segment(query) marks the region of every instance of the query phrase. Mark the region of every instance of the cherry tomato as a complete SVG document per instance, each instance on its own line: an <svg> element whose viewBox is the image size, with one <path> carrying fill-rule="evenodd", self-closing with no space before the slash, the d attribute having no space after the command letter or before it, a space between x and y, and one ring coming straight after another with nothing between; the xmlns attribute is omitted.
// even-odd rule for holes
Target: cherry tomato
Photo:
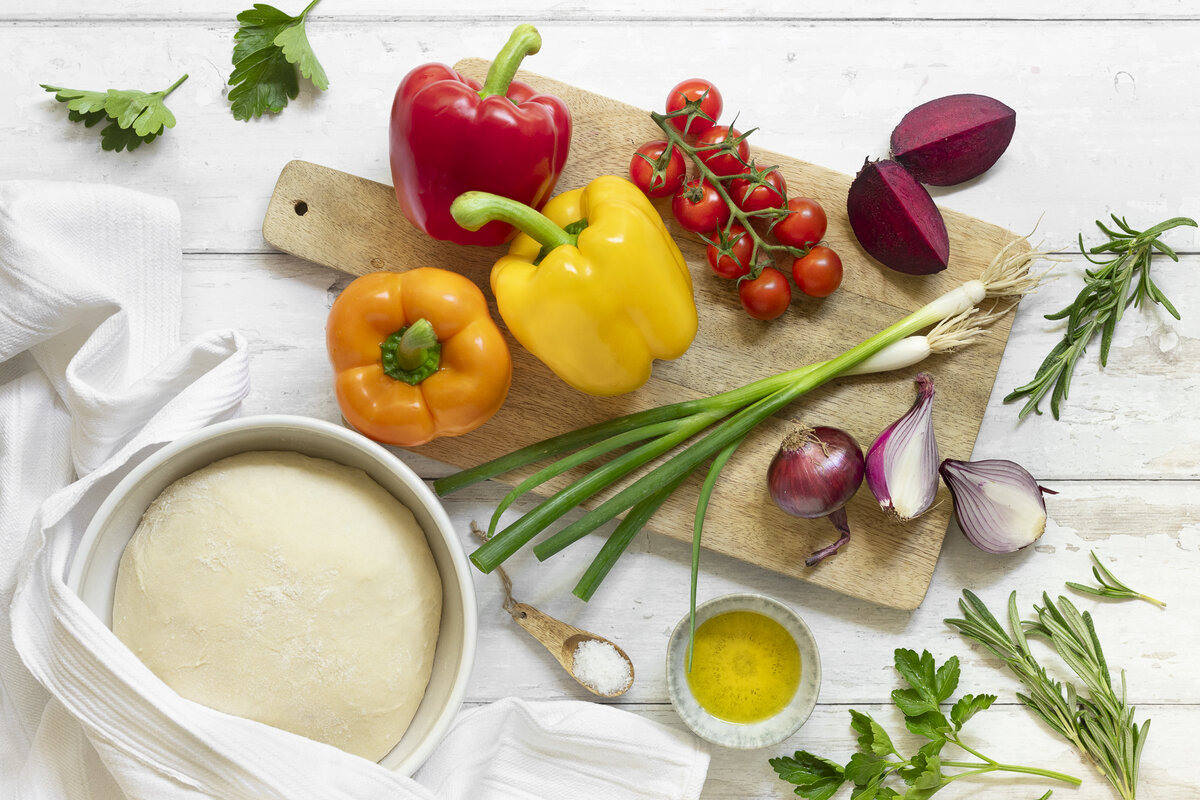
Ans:
<svg viewBox="0 0 1200 800"><path fill-rule="evenodd" d="M655 166L668 146L667 141L652 141L642 145L635 153L630 162L630 174L632 182L647 196L655 198L668 196L676 192L683 183L686 176L686 163L683 155L678 148L673 148L670 156L665 165L656 176Z"/></svg>
<svg viewBox="0 0 1200 800"><path fill-rule="evenodd" d="M784 274L773 267L765 267L757 278L748 280L744 279L739 282L739 296L742 306L751 317L761 320L772 320L782 315L788 308L791 298L790 286Z"/></svg>
<svg viewBox="0 0 1200 800"><path fill-rule="evenodd" d="M687 115L670 118L670 123L683 134L698 135L713 127L723 110L723 100L721 94L710 81L695 78L682 81L671 90L666 101L666 112L671 113L682 109L689 104L706 114L708 119L703 116L693 116L690 121Z"/></svg>
<svg viewBox="0 0 1200 800"><path fill-rule="evenodd" d="M717 275L729 279L736 279L748 274L752 266L750 261L753 249L753 240L742 225L732 225L727 235L722 231L710 238L712 242L706 246L706 254L710 266ZM726 246L722 254L722 237Z"/></svg>
<svg viewBox="0 0 1200 800"><path fill-rule="evenodd" d="M701 150L698 154L707 167L720 177L745 173L749 159L749 145L743 140L737 145L736 154L726 149ZM717 125L709 129L699 136L696 143L697 149L724 143L727 139L732 140L742 136L739 132L727 126Z"/></svg>
<svg viewBox="0 0 1200 800"><path fill-rule="evenodd" d="M788 200L789 214L777 222L771 229L778 241L782 244L802 249L814 245L824 237L827 226L827 218L822 206L817 202L808 198L794 197Z"/></svg>
<svg viewBox="0 0 1200 800"><path fill-rule="evenodd" d="M708 233L724 226L729 220L731 213L729 208L715 187L707 181L700 178L695 178L685 184L676 193L672 201L672 209L678 223L686 229L698 233Z"/></svg>
<svg viewBox="0 0 1200 800"><path fill-rule="evenodd" d="M794 260L792 266L792 276L799 289L806 294L813 297L826 297L839 287L843 274L842 261L835 251L827 247L818 245L813 247L807 254Z"/></svg>
<svg viewBox="0 0 1200 800"><path fill-rule="evenodd" d="M763 171L755 167L753 171L765 182L758 183L746 178L734 179L730 185L730 196L742 211L751 212L780 207L783 203L786 195L786 182L778 170Z"/></svg>

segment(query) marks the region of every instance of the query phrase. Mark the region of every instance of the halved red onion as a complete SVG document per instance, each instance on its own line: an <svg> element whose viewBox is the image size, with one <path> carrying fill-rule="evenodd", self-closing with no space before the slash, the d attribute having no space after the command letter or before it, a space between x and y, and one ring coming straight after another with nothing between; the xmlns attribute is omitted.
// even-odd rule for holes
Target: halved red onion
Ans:
<svg viewBox="0 0 1200 800"><path fill-rule="evenodd" d="M884 510L893 512L902 520L912 519L928 510L935 500L938 488L938 450L932 422L933 380L926 372L915 376L919 394L911 409L884 430L869 447L866 456L866 479L868 486Z"/></svg>
<svg viewBox="0 0 1200 800"><path fill-rule="evenodd" d="M939 470L953 497L954 512L959 525L967 539L980 549L990 553L1012 553L1031 544L1044 534L1047 517L1043 493L1057 494L1052 490L1039 486L1029 472L1012 461L997 459L968 462L945 459Z"/></svg>

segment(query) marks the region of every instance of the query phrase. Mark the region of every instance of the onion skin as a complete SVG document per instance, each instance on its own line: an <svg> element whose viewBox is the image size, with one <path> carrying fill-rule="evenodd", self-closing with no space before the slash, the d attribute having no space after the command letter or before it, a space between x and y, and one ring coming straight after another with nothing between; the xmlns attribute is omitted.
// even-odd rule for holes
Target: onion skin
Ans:
<svg viewBox="0 0 1200 800"><path fill-rule="evenodd" d="M772 497L782 510L793 516L809 519L825 517L845 505L861 485L865 472L865 464L861 449L851 435L837 428L817 427L795 430L785 438L768 469L768 483Z"/></svg>
<svg viewBox="0 0 1200 800"><path fill-rule="evenodd" d="M1040 487L1030 473L1012 461L998 459L967 462L945 459L939 470L953 498L955 517L966 538L983 551L996 554L1012 553L1031 545L1044 534L1047 517L1043 493L1056 494L1051 490Z"/></svg>
<svg viewBox="0 0 1200 800"><path fill-rule="evenodd" d="M775 503L788 514L807 519L830 517L841 536L835 543L819 550L805 561L810 567L835 552L849 540L850 534L844 508L862 483L865 472L865 463L860 446L851 435L837 428L820 426L815 428L800 428L787 435L768 468L768 488Z"/></svg>
<svg viewBox="0 0 1200 800"><path fill-rule="evenodd" d="M884 510L892 512L901 520L909 520L922 514L930 508L936 498L939 483L938 474L939 454L932 423L933 380L926 372L916 375L918 395L910 410L886 428L869 447L865 457L866 469L865 477L869 488ZM905 489L913 496L895 497L895 491Z"/></svg>

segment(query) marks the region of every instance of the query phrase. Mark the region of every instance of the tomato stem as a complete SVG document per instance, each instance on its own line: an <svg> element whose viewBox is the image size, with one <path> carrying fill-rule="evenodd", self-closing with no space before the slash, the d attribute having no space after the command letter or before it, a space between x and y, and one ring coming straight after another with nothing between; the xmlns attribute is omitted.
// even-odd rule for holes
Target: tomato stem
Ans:
<svg viewBox="0 0 1200 800"><path fill-rule="evenodd" d="M782 199L780 208L762 212L745 212L733 201L723 182L741 178L754 179L754 170L750 164L746 164L748 172L739 175L719 176L710 169L701 156L701 152L708 153L721 149L724 145L715 145L699 148L691 146L668 120L680 112L666 115L651 111L651 118L665 134L670 145L676 147L691 159L703 179L711 183L730 210L730 218L725 227L725 234L727 238L734 224L741 224L752 239L750 273L742 279L750 280L758 277L764 268L773 262L769 259L760 259L760 253L772 254L781 251L797 258L808 251L780 244L773 244L764 239L753 226L752 220L771 216L778 217L787 206L788 199L786 190L780 192ZM733 146L746 137L749 133L740 135Z"/></svg>

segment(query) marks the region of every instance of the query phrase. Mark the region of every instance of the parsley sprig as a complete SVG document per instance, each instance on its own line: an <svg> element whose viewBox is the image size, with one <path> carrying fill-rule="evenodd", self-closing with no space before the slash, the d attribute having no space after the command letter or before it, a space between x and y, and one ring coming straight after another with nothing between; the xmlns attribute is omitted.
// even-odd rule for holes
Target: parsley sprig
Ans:
<svg viewBox="0 0 1200 800"><path fill-rule="evenodd" d="M1107 598L1142 600L1162 608L1166 608L1166 603L1144 594L1137 592L1119 579L1104 565L1094 551L1091 551L1091 557L1094 563L1092 572L1100 586L1095 587L1075 582L1066 582L1067 586L1079 592Z"/></svg>
<svg viewBox="0 0 1200 800"><path fill-rule="evenodd" d="M954 781L998 771L1030 774L1079 785L1081 780L1055 771L1001 763L977 751L961 737L964 724L995 701L995 694L963 695L951 706L948 718L941 708L956 691L960 675L959 658L952 656L939 667L930 653L899 648L894 653L895 667L909 687L892 691L892 700L905 716L905 727L912 733L929 740L911 757L902 756L886 730L868 714L851 710L851 727L858 735L858 750L844 766L801 750L792 756L770 759L769 763L783 780L796 785L795 794L813 800L828 800L846 783L853 785L852 800L924 800ZM973 756L977 760L952 760L943 758L943 749L949 744Z"/></svg>
<svg viewBox="0 0 1200 800"><path fill-rule="evenodd" d="M101 131L101 148L106 151L134 150L143 143L149 143L176 124L176 118L165 104L165 99L187 79L189 75L185 74L166 89L151 93L135 90L115 90L99 91L79 90L43 84L42 88L54 94L56 100L67 105L69 119L90 128L107 119L108 123Z"/></svg>
<svg viewBox="0 0 1200 800"><path fill-rule="evenodd" d="M1039 403L1049 393L1052 416L1059 420L1061 402L1067 398L1072 374L1091 339L1099 332L1101 336L1099 362L1105 367L1117 323L1130 303L1140 308L1147 300L1160 304L1177 320L1181 316L1149 276L1152 257L1156 251L1178 262L1177 254L1159 239L1160 234L1180 226L1198 226L1194 220L1182 217L1173 218L1143 231L1135 230L1114 214L1115 231L1097 220L1096 225L1109 237L1109 241L1086 250L1080 233L1079 243L1081 254L1098 268L1085 271L1085 285L1071 304L1056 313L1045 315L1048 320L1067 319L1067 325L1062 339L1048 354L1030 382L1015 389L1003 399L1005 403L1022 398L1028 398L1019 415L1022 419L1031 412L1041 413ZM1113 254L1110 260L1094 259L1092 255Z"/></svg>
<svg viewBox="0 0 1200 800"><path fill-rule="evenodd" d="M228 95L234 117L242 121L260 117L265 113L278 114L299 94L299 75L309 80L321 91L328 89L328 79L308 40L305 25L309 14L320 0L312 0L298 16L291 16L271 5L259 4L238 14L239 28L234 36L235 44L232 57L233 69L228 81L231 88Z"/></svg>
<svg viewBox="0 0 1200 800"><path fill-rule="evenodd" d="M1133 719L1135 708L1127 703L1125 677L1122 671L1119 695L1113 688L1110 672L1089 613L1080 613L1068 599L1060 596L1055 604L1045 592L1042 606L1034 606L1036 619L1022 621L1017 610L1015 592L1009 596L1007 632L978 597L966 589L959 604L964 616L960 619L949 619L945 622L993 652L1026 687L1029 694L1017 693L1017 698L1094 763L1125 800L1135 799L1140 756L1149 731L1149 719L1139 726ZM1054 680L1030 650L1028 636L1044 638L1082 682L1086 696L1073 683Z"/></svg>

